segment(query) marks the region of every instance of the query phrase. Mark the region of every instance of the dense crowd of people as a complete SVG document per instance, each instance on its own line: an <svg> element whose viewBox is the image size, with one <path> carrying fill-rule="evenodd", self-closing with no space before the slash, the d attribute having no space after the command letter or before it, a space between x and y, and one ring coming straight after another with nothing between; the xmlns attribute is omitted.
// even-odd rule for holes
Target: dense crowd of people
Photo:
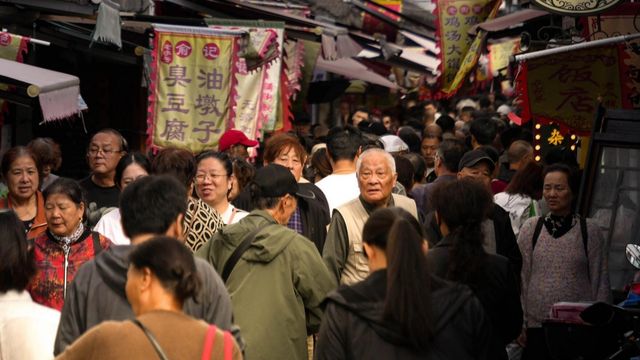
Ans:
<svg viewBox="0 0 640 360"><path fill-rule="evenodd" d="M506 349L522 349L521 359L552 359L542 326L554 302L611 301L607 264L608 250L595 222L575 214L579 170L573 153L560 151L535 162L531 131L508 122L508 105L463 99L450 112L434 101L407 103L402 116L359 109L330 128L297 118L294 131L269 135L262 145L237 130L227 130L216 148L197 154L178 148L157 149L146 154L129 150L126 139L113 128L94 133L85 152L91 174L80 181L55 175L63 161L59 146L50 138L39 138L3 153L0 170L7 189L0 214L0 359L114 359L118 358L205 359L364 359L506 359L515 356Z"/></svg>

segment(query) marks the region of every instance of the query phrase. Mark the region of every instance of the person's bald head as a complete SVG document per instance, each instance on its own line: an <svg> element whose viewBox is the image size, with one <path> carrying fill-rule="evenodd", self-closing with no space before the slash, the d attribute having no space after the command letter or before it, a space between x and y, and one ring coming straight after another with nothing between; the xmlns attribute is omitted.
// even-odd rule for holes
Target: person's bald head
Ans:
<svg viewBox="0 0 640 360"><path fill-rule="evenodd" d="M509 147L507 151L507 156L511 169L517 169L527 162L533 159L533 146L529 142L522 140L515 140Z"/></svg>

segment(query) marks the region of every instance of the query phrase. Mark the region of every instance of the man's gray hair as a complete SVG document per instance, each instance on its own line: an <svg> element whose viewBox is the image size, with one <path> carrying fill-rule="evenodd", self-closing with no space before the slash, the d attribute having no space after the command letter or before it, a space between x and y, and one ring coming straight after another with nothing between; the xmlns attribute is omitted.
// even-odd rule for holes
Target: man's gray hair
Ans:
<svg viewBox="0 0 640 360"><path fill-rule="evenodd" d="M388 164L388 165L394 175L396 171L395 161L392 155L382 149L376 148L371 148L361 153L356 162L356 173L359 174L361 166L364 158L370 155L379 154L383 155Z"/></svg>

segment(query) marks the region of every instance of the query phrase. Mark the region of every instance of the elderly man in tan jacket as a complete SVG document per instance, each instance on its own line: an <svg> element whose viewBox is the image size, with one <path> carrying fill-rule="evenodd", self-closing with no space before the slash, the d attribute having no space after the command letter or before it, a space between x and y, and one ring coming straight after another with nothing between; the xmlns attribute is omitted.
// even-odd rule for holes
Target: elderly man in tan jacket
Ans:
<svg viewBox="0 0 640 360"><path fill-rule="evenodd" d="M390 154L381 149L373 148L362 153L356 164L356 173L361 196L340 206L334 210L323 251L323 258L329 269L340 284L350 285L365 279L369 272L368 260L365 256L362 239L362 229L371 212L379 208L397 206L406 210L418 219L416 203L408 197L391 193L397 178L394 159Z"/></svg>

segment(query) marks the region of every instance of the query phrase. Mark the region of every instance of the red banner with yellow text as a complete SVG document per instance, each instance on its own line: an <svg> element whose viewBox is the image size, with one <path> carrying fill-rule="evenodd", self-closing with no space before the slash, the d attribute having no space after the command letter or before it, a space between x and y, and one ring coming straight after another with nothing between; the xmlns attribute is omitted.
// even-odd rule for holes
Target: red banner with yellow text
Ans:
<svg viewBox="0 0 640 360"><path fill-rule="evenodd" d="M560 133L571 132L580 135L589 135L599 102L609 108L619 108L622 104L618 46L612 45L562 53L529 60L520 64L516 80L517 92L522 102L522 118L524 122L534 119L536 123L547 124L557 122L560 126Z"/></svg>
<svg viewBox="0 0 640 360"><path fill-rule="evenodd" d="M225 131L234 99L233 92L238 61L237 54L242 31L215 31L211 29L168 26L155 27L155 43L153 53L148 119L148 131L150 146L155 147L175 146L196 152L216 148L219 137Z"/></svg>

